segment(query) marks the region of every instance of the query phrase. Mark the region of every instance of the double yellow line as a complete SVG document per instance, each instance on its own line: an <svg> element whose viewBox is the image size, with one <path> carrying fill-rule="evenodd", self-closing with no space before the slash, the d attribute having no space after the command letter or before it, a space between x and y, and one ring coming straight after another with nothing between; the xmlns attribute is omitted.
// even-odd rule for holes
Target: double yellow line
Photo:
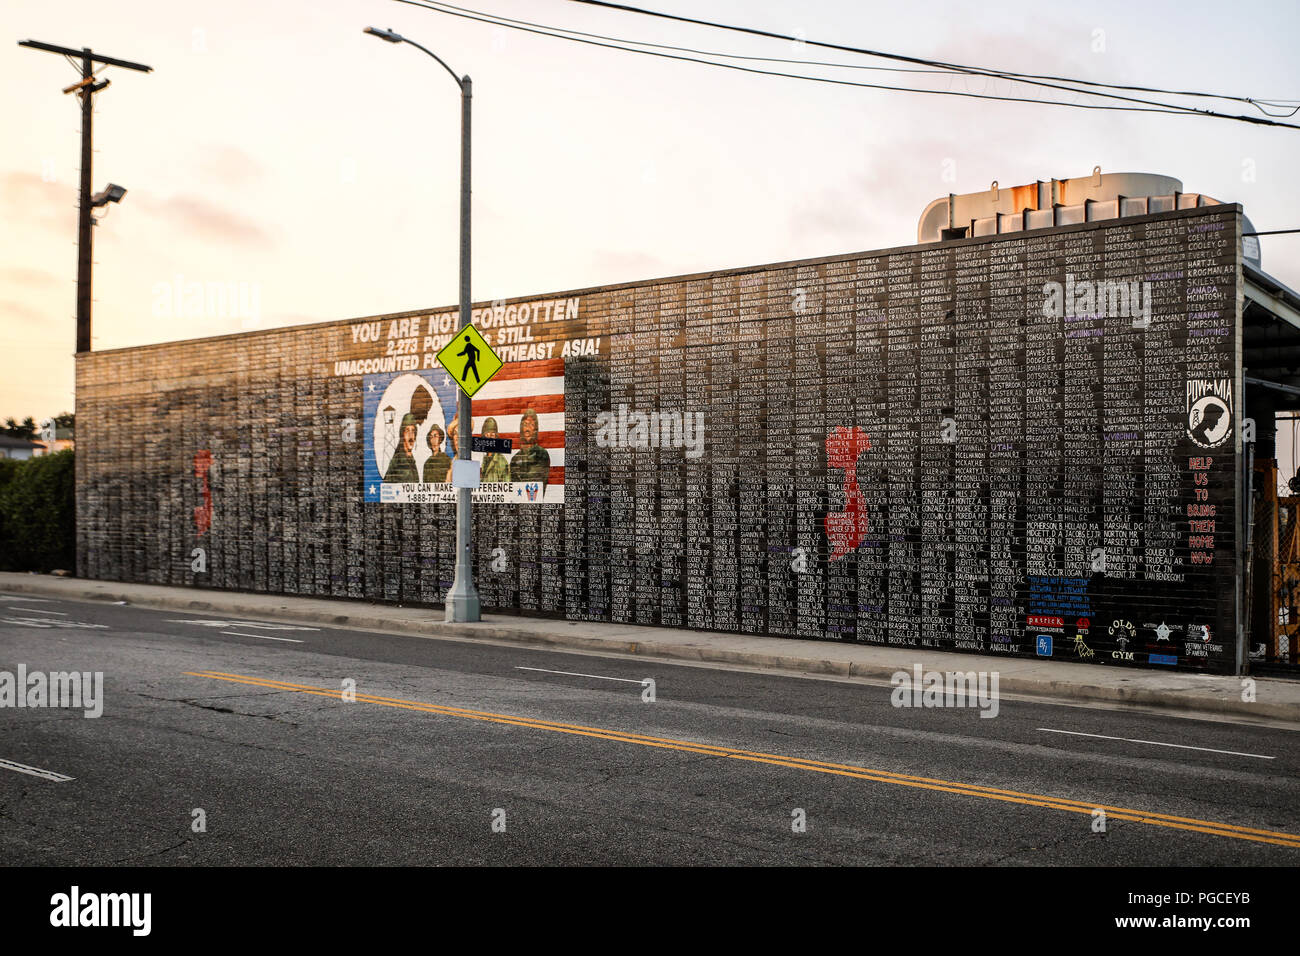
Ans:
<svg viewBox="0 0 1300 956"><path fill-rule="evenodd" d="M1300 835L1041 795L808 759L722 747L675 739L620 731L357 693L355 701L464 719L477 720L638 745L746 761L871 781L1090 815L1102 809L1109 820L1121 820L1300 849ZM341 690L213 671L185 672L186 675L342 700Z"/></svg>

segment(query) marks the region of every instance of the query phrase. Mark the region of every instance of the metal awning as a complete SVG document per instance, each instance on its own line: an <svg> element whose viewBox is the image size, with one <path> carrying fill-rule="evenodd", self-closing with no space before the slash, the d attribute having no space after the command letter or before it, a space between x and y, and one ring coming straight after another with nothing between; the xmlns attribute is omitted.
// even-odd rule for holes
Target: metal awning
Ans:
<svg viewBox="0 0 1300 956"><path fill-rule="evenodd" d="M1245 298L1278 319L1300 331L1300 294L1275 278L1243 262L1243 290Z"/></svg>
<svg viewBox="0 0 1300 956"><path fill-rule="evenodd" d="M1242 361L1247 388L1267 388L1273 395L1271 401L1281 408L1300 408L1300 294L1272 276L1243 262Z"/></svg>

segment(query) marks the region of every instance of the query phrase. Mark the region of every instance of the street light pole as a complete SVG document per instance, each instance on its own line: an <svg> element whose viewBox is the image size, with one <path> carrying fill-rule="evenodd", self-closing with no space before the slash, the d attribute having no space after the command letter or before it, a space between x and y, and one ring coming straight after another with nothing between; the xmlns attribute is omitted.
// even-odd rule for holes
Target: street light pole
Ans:
<svg viewBox="0 0 1300 956"><path fill-rule="evenodd" d="M456 576L451 582L451 591L447 592L446 619L461 622L480 619L480 606L478 602L478 589L474 588L473 529L471 518L472 492L467 488L457 488L456 493ZM473 84L466 75L460 79L460 318L455 329L464 329L469 323L469 106L473 93ZM460 419L459 458L468 462L473 446L473 424L471 403L463 388L456 391L456 414Z"/></svg>
<svg viewBox="0 0 1300 956"><path fill-rule="evenodd" d="M457 488L456 559L454 580L445 602L445 620L449 622L471 622L480 620L480 602L473 578L472 547L472 490L467 487ZM461 208L460 263L460 301L458 331L470 325L471 308L470 289L471 117L472 83L467 74L459 82L462 94ZM472 411L471 400L464 390L458 388L458 415L459 421L458 458L467 461L471 459L472 443Z"/></svg>
<svg viewBox="0 0 1300 956"><path fill-rule="evenodd" d="M460 77L438 56L419 44L390 30L368 27L363 31L392 43L407 43L426 53L446 69L459 86L462 95L459 306L458 330L462 330L471 324L470 274L471 128L472 81L468 75ZM472 493L470 487L457 488L456 519L456 559L453 583L445 598L445 621L450 622L475 622L481 619L480 599L474 583L472 556ZM458 421L457 458L467 461L472 458L472 416L471 400L464 390L458 387L457 417Z"/></svg>

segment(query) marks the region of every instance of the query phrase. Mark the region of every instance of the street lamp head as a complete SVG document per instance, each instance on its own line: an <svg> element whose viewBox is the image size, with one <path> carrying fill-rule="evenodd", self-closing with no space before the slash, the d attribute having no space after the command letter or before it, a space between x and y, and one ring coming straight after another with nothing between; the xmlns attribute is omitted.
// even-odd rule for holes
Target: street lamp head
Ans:
<svg viewBox="0 0 1300 956"><path fill-rule="evenodd" d="M404 38L390 29L386 30L369 26L364 29L364 33L374 35L391 43L398 43L402 42Z"/></svg>
<svg viewBox="0 0 1300 956"><path fill-rule="evenodd" d="M91 207L98 207L104 206L111 202L116 203L120 202L127 192L125 188L115 184L110 183L105 190L94 195L91 200Z"/></svg>

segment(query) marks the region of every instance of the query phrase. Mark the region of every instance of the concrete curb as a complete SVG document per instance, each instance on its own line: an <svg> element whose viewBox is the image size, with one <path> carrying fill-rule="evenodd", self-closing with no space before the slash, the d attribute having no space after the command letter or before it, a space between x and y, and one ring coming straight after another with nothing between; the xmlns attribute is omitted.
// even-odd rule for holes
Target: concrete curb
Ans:
<svg viewBox="0 0 1300 956"><path fill-rule="evenodd" d="M142 607L188 611L210 611L308 624L320 624L436 638L440 636L697 662L730 664L789 673L874 679L886 682L900 669L897 664L818 659L778 653L733 650L709 645L707 635L702 632L700 641L686 644L665 641L600 638L564 633L565 620L545 621L555 627L544 631L495 623L451 624L435 621L413 621L376 614L268 607L264 603L249 603L242 592L204 591L202 597L139 594L134 585L103 581L89 582L78 579L47 580L33 574L30 581L5 581L4 590L100 602L122 601ZM1027 679L1003 674L999 680L999 691L1012 695L1058 701L1124 704L1209 715L1242 717L1300 723L1300 702L1244 702L1238 696L1214 697L1190 685L1184 689L1117 687L1060 680ZM933 652L920 650L912 652L920 659ZM259 602L278 597L258 594ZM787 639L771 637L773 644Z"/></svg>

